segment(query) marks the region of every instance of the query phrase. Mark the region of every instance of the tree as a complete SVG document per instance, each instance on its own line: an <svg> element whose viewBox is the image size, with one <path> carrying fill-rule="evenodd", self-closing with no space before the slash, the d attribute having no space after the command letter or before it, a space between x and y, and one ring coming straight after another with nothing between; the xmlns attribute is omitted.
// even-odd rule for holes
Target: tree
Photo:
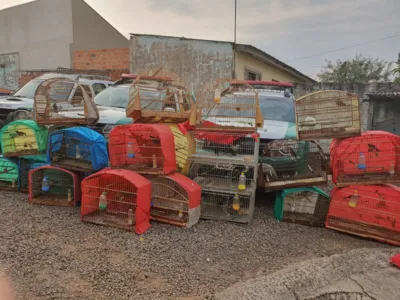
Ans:
<svg viewBox="0 0 400 300"><path fill-rule="evenodd" d="M398 60L396 62L396 67L393 71L393 73L396 77L394 81L397 83L400 83L400 52L398 55Z"/></svg>
<svg viewBox="0 0 400 300"><path fill-rule="evenodd" d="M336 62L326 61L325 65L319 74L317 74L318 79L322 82L345 83L367 83L371 81L380 82L389 82L392 74L392 63L378 58L366 57L361 54L357 54L354 59L343 61L338 59Z"/></svg>

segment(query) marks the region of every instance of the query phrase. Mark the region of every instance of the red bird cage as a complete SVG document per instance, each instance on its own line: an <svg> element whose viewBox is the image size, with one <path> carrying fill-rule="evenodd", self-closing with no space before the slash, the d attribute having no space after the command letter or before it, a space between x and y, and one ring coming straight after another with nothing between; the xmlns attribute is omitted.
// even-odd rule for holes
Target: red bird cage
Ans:
<svg viewBox="0 0 400 300"><path fill-rule="evenodd" d="M52 166L43 166L29 171L29 202L33 204L38 204L54 206L75 206L76 203L80 201L80 196L81 196L79 176L73 172L60 168Z"/></svg>
<svg viewBox="0 0 400 300"><path fill-rule="evenodd" d="M326 227L340 231L364 237L371 238L384 242L400 246L400 188L392 185L354 185L341 188L335 188L331 194L331 202L328 215L326 221Z"/></svg>
<svg viewBox="0 0 400 300"><path fill-rule="evenodd" d="M193 126L196 122L196 107L193 102L191 94L184 81L178 74L162 68L155 68L141 74L133 81L129 97L129 102L126 111L127 117L132 117L137 123L180 123L189 120Z"/></svg>
<svg viewBox="0 0 400 300"><path fill-rule="evenodd" d="M39 85L35 92L34 103L35 119L37 123L42 125L57 124L87 124L89 125L96 124L99 119L99 112L96 105L93 100L90 89L89 87L71 79L63 78L54 78L46 80Z"/></svg>
<svg viewBox="0 0 400 300"><path fill-rule="evenodd" d="M151 186L150 181L137 173L129 170L115 169L106 168L86 178L82 182L82 196L81 213L82 221L92 223L134 231L138 234L144 233L150 226Z"/></svg>
<svg viewBox="0 0 400 300"><path fill-rule="evenodd" d="M176 171L176 161L174 137L171 130L167 125L159 124L131 124L127 125L121 125L114 128L111 132L109 138L109 148L110 164L112 168L122 168L132 170L142 174L169 174Z"/></svg>
<svg viewBox="0 0 400 300"><path fill-rule="evenodd" d="M152 201L151 216L153 220L160 222L190 228L199 221L201 212L200 208L201 196L201 187L195 182L181 174L177 173L173 173L167 176L148 177L152 184Z"/></svg>
<svg viewBox="0 0 400 300"><path fill-rule="evenodd" d="M332 173L333 173L332 181L339 187L357 184L379 184L400 182L400 137L384 131L366 131L361 136L339 140L335 140L331 143L330 156Z"/></svg>

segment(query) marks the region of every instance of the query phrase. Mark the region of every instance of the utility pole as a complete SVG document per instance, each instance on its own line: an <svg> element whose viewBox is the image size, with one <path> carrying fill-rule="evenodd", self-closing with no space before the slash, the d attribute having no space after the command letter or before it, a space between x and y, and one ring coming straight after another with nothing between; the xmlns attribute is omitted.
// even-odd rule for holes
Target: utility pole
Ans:
<svg viewBox="0 0 400 300"><path fill-rule="evenodd" d="M235 71L236 61L236 35L237 11L237 0L234 0L234 36L233 53L233 63L232 78L235 79L236 77Z"/></svg>

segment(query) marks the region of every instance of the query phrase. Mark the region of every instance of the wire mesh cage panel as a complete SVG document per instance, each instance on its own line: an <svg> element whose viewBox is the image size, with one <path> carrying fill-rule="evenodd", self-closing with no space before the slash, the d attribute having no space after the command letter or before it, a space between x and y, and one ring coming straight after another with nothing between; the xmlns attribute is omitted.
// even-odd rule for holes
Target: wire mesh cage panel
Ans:
<svg viewBox="0 0 400 300"><path fill-rule="evenodd" d="M99 112L93 100L90 89L87 85L83 85L76 81L65 78L52 78L41 83L36 90L34 100L34 109L36 122L39 124L95 124L99 119Z"/></svg>
<svg viewBox="0 0 400 300"><path fill-rule="evenodd" d="M221 160L225 159L237 162L244 162L247 164L257 164L259 151L259 138L258 134L252 133L246 133L225 131L213 130L217 127L211 126L208 130L196 129L190 132L196 143L196 152L190 157L197 158L216 158Z"/></svg>
<svg viewBox="0 0 400 300"><path fill-rule="evenodd" d="M79 203L81 194L79 176L73 172L60 168L52 166L43 166L29 171L29 202L33 204L37 204L55 206L75 206L78 201Z"/></svg>
<svg viewBox="0 0 400 300"><path fill-rule="evenodd" d="M134 231L138 234L144 233L150 226L151 187L150 181L137 173L129 170L104 169L86 178L82 181L82 198L81 211L82 221L92 223Z"/></svg>
<svg viewBox="0 0 400 300"><path fill-rule="evenodd" d="M49 140L48 155L50 162L54 165L71 170L83 172L95 172L108 166L108 154L106 140L102 135L86 127L72 127L52 132L49 136Z"/></svg>
<svg viewBox="0 0 400 300"><path fill-rule="evenodd" d="M263 123L262 114L259 106L258 93L253 87L244 81L234 80L219 80L213 85L208 87L203 91L199 107L201 118L198 118L196 128L209 127L203 122L206 121L216 123L220 125L220 130L224 130L227 128L234 128L236 131L241 129L246 130L252 129L255 131L256 127L261 127Z"/></svg>
<svg viewBox="0 0 400 300"><path fill-rule="evenodd" d="M400 246L400 188L392 185L354 185L342 188L336 188L332 191L331 196L332 197L328 215L326 221L326 227L340 231L364 237L370 238Z"/></svg>
<svg viewBox="0 0 400 300"><path fill-rule="evenodd" d="M129 97L129 101L126 112L127 117L132 117L137 123L180 123L189 120L194 125L196 121L196 108L191 95L183 80L174 72L161 68L156 68L143 73L138 76L132 84Z"/></svg>
<svg viewBox="0 0 400 300"><path fill-rule="evenodd" d="M9 159L4 157L0 157L0 190L17 191L18 189L18 185L19 169L17 160L13 159Z"/></svg>
<svg viewBox="0 0 400 300"><path fill-rule="evenodd" d="M43 154L39 155L35 155L27 156L20 157L18 161L19 169L18 185L18 189L20 192L27 193L29 190L29 171L43 166L49 165L49 163L47 159L47 156Z"/></svg>
<svg viewBox="0 0 400 300"><path fill-rule="evenodd" d="M33 155L43 153L46 151L48 132L47 128L43 126L38 126L33 120L19 120L10 123L2 127L0 131L0 140L3 157L18 157L26 155Z"/></svg>
<svg viewBox="0 0 400 300"><path fill-rule="evenodd" d="M177 166L177 171L182 174L187 175L190 165L190 159L189 161L190 156L194 154L196 149L196 144L193 136L184 130L180 129L178 125L173 124L169 125L169 126L174 137L176 162Z"/></svg>
<svg viewBox="0 0 400 300"><path fill-rule="evenodd" d="M251 193L219 192L202 189L201 212L201 219L209 219L227 221L242 223L251 223L253 218L255 198L255 193Z"/></svg>
<svg viewBox="0 0 400 300"><path fill-rule="evenodd" d="M334 140L331 144L330 157L332 173L332 180L338 187L355 184L374 184L393 183L400 182L400 137L387 132L379 131L366 131L361 136L339 140Z"/></svg>
<svg viewBox="0 0 400 300"><path fill-rule="evenodd" d="M278 192L276 196L274 208L274 215L277 220L287 222L313 226L324 226L324 225L329 208L330 201L330 197L321 190L314 187L306 187L304 188L300 188L286 189Z"/></svg>
<svg viewBox="0 0 400 300"><path fill-rule="evenodd" d="M361 131L359 100L358 95L342 91L326 90L312 93L297 99L295 106L296 111L297 129L297 136L299 140L329 139L330 138L341 138L360 135Z"/></svg>
<svg viewBox="0 0 400 300"><path fill-rule="evenodd" d="M142 174L169 174L176 171L176 162L174 138L171 130L167 125L159 124L132 124L128 125L121 125L116 127L111 131L109 139L109 146L110 164L112 168L121 168L133 170Z"/></svg>
<svg viewBox="0 0 400 300"><path fill-rule="evenodd" d="M260 159L262 163L260 170L264 179L265 190L278 190L283 188L307 186L320 185L326 184L327 180L327 171L328 161L321 148L317 143L309 141L281 140L275 140L270 142L264 143L260 146Z"/></svg>
<svg viewBox="0 0 400 300"><path fill-rule="evenodd" d="M196 224L200 218L201 187L190 179L178 173L173 173L167 176L155 176L147 178L152 182L152 199L151 216L153 220L160 222L189 228Z"/></svg>

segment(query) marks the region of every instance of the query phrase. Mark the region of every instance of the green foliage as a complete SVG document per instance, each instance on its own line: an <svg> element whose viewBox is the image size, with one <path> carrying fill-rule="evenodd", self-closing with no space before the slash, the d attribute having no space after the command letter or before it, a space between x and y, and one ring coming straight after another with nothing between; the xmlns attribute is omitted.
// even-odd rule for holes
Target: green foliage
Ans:
<svg viewBox="0 0 400 300"><path fill-rule="evenodd" d="M394 82L399 83L400 83L400 54L399 52L398 59L396 62L396 67L393 71L393 73L396 77L394 81Z"/></svg>
<svg viewBox="0 0 400 300"><path fill-rule="evenodd" d="M366 57L361 54L357 54L353 59L344 61L338 60L335 62L327 61L321 72L317 76L320 82L345 83L349 84L356 83L367 83L371 81L382 82L386 82L390 81L392 63L378 58Z"/></svg>

